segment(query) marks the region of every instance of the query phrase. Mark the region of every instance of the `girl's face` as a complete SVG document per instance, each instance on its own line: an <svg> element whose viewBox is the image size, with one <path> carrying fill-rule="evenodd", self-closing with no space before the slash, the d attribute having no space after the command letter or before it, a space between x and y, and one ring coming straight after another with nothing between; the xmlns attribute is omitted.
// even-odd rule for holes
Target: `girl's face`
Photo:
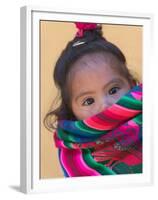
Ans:
<svg viewBox="0 0 158 200"><path fill-rule="evenodd" d="M124 95L130 88L128 81L118 73L111 68L111 63L107 62L102 56L98 54L90 55L85 56L75 63L71 72L71 80L69 85L71 94L71 109L75 116L79 120L83 120L100 112L107 108L118 101L122 95Z"/></svg>

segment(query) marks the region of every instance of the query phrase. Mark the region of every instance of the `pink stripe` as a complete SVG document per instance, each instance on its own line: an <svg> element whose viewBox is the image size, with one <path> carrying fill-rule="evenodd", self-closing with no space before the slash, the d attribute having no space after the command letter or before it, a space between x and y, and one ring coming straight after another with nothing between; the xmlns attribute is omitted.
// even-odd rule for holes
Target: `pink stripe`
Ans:
<svg viewBox="0 0 158 200"><path fill-rule="evenodd" d="M82 156L81 152L76 152L74 156L74 162L77 163L77 164L83 173L83 175L92 175L90 176L94 175L97 176L98 175L102 175L100 173L93 169L88 166L83 159Z"/></svg>
<svg viewBox="0 0 158 200"><path fill-rule="evenodd" d="M53 137L54 137L55 146L58 148L64 147L65 148L69 148L64 145L64 141L63 141L58 138L57 139L56 132Z"/></svg>
<svg viewBox="0 0 158 200"><path fill-rule="evenodd" d="M86 164L83 159L81 155L81 151L79 150L71 150L71 152L66 150L67 149L61 149L60 159L64 168L70 177L72 177L76 176L76 174L79 176L90 176L94 175L96 176L101 174L99 173L88 166ZM71 166L72 164L75 169L75 171ZM71 164L69 160L69 159L71 156Z"/></svg>
<svg viewBox="0 0 158 200"><path fill-rule="evenodd" d="M141 100L142 98L142 92L133 92L131 93L134 98L138 100Z"/></svg>
<svg viewBox="0 0 158 200"><path fill-rule="evenodd" d="M101 125L103 124L98 123L93 120L89 118L90 119L85 120L84 122L87 126L96 130L111 130L113 126L113 124L109 125L111 124L105 125Z"/></svg>
<svg viewBox="0 0 158 200"><path fill-rule="evenodd" d="M122 117L123 116L124 116L126 120L127 119L133 117L142 111L140 110L136 110L125 108L119 105L115 104L107 109L109 110L107 111L110 111L115 114L116 114L120 113Z"/></svg>
<svg viewBox="0 0 158 200"><path fill-rule="evenodd" d="M110 109L112 110L107 109L104 113L104 115L108 116L110 119L116 120L123 121L127 119L127 116L122 116L120 111L116 112L115 111L115 107L114 110Z"/></svg>
<svg viewBox="0 0 158 200"><path fill-rule="evenodd" d="M72 177L73 175L72 176L73 172L71 172L71 169L67 163L66 154L64 151L65 151L65 149L61 149L60 156L60 160L64 168L69 176Z"/></svg>
<svg viewBox="0 0 158 200"><path fill-rule="evenodd" d="M136 156L131 154L129 154L122 159L120 160L130 166L137 165L143 162L142 161L142 160Z"/></svg>
<svg viewBox="0 0 158 200"><path fill-rule="evenodd" d="M115 104L113 104L114 105L101 113L105 115L105 116L108 115L111 117L109 118L115 119L116 116L118 121L117 121L110 124L109 121L109 119L107 122L99 119L97 119L96 115L95 117L91 117L85 120L84 121L85 124L91 128L95 129L96 130L110 130L115 127L122 121L128 120L130 118L135 116L141 112L141 110L136 110L125 108L119 105ZM112 115L113 115L115 116L112 117Z"/></svg>
<svg viewBox="0 0 158 200"><path fill-rule="evenodd" d="M135 127L138 127L139 129L139 125L135 122L133 120L129 120L131 121L128 121L128 125Z"/></svg>

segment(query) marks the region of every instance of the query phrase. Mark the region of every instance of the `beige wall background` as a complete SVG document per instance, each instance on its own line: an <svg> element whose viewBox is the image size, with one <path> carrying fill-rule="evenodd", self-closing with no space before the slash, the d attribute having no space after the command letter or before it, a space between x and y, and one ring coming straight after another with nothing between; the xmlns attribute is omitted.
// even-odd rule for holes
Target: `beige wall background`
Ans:
<svg viewBox="0 0 158 200"><path fill-rule="evenodd" d="M55 178L64 177L58 161L57 150L54 145L53 137L53 133L48 131L43 124L43 119L45 115L49 110L53 100L57 93L56 89L53 82L53 69L56 61L61 52L65 47L68 41L72 39L76 33L76 29L74 23L65 22L45 21L40 21L40 50L41 58L40 56L41 80L41 89L40 93L41 95L40 99L41 105L41 113L40 142L40 177L44 179L45 178ZM127 61L127 65L137 79L138 78L141 82L142 76L142 32L143 30L141 26L114 25L110 25L104 24L103 29L104 36L110 41L118 46L122 50L126 57Z"/></svg>

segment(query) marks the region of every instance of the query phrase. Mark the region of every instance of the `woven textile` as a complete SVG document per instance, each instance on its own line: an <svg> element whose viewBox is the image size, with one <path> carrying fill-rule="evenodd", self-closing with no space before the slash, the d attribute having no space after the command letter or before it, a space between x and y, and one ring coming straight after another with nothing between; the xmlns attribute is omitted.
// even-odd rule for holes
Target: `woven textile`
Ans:
<svg viewBox="0 0 158 200"><path fill-rule="evenodd" d="M67 177L88 176L108 175L142 173L142 84L139 84L131 89L114 104L110 107L98 114L84 120L76 121L63 120L58 122L58 126L57 131L53 134L54 138L55 144L59 151L59 160L65 176Z"/></svg>

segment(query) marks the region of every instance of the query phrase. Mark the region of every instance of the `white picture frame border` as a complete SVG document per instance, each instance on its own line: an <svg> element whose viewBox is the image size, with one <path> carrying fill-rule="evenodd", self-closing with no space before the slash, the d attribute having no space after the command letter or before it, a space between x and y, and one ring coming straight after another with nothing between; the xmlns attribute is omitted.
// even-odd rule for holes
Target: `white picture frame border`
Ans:
<svg viewBox="0 0 158 200"><path fill-rule="evenodd" d="M152 130L153 124L152 120L153 114L153 108L148 103L151 97L149 97L149 92L152 88L152 76L155 71L151 67L152 55L152 37L153 15L151 14L128 13L103 11L81 10L73 10L73 12L65 9L49 8L30 6L25 6L21 8L21 48L20 63L21 67L20 76L20 96L21 100L20 109L20 130L21 134L20 143L21 141L20 150L20 188L21 192L28 193L51 192L57 192L92 189L104 189L114 187L136 186L141 185L151 185L153 182L153 171L152 167L153 159L153 149ZM40 155L39 116L39 68L39 26L40 20L73 21L84 21L114 24L135 25L139 25L143 26L143 173L141 174L124 175L91 177L84 177L45 179L40 179L40 172L39 159Z"/></svg>

